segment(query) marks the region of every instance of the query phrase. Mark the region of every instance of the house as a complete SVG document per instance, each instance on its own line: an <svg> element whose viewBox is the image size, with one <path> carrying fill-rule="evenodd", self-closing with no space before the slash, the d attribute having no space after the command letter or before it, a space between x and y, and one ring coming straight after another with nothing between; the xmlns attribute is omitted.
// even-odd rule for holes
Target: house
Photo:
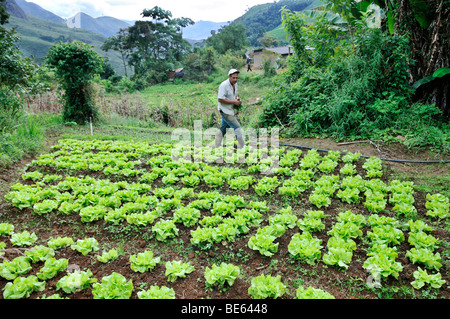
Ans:
<svg viewBox="0 0 450 319"><path fill-rule="evenodd" d="M276 47L257 49L253 51L253 63L255 68L262 68L265 60L267 59L271 60L272 65L276 66L278 59L285 59L289 56L293 54L292 46L279 46L281 47Z"/></svg>
<svg viewBox="0 0 450 319"><path fill-rule="evenodd" d="M174 79L179 78L183 78L185 73L183 68L179 68L168 72L168 80L172 82Z"/></svg>

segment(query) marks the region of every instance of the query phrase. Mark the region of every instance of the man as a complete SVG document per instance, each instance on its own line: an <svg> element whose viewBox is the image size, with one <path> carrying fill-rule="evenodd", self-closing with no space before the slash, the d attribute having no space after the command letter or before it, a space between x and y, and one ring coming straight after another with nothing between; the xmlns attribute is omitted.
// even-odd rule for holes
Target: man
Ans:
<svg viewBox="0 0 450 319"><path fill-rule="evenodd" d="M243 148L244 146L243 132L241 127L235 116L234 106L239 107L243 104L238 96L238 88L237 84L239 73L239 71L235 69L231 69L228 73L228 79L222 82L219 87L218 94L218 110L222 116L222 120L220 130L216 136L215 141L215 146L218 147L222 144L223 137L226 133L227 128L233 128L238 142L238 148Z"/></svg>

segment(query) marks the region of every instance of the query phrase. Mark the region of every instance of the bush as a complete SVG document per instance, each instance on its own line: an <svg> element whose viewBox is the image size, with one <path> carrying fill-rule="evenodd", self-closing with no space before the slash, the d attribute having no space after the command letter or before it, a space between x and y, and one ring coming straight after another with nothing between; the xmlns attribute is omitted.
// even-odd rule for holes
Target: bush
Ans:
<svg viewBox="0 0 450 319"><path fill-rule="evenodd" d="M265 127L282 126L286 129L285 134L289 136L328 136L337 139L386 138L399 135L406 136L406 145L411 146L431 146L438 148L448 149L448 136L445 132L443 125L433 118L441 111L433 105L412 104L412 89L409 84L408 68L410 63L408 37L400 35L390 35L378 29L365 28L358 31L350 38L329 44L333 50L325 50L322 43L321 51L311 53L304 50L289 60L289 70L277 78L274 82L273 89L266 96L263 102L263 111L259 119L259 126ZM309 45L313 46L322 39L323 35L309 34ZM305 35L299 33L294 39L300 43Z"/></svg>

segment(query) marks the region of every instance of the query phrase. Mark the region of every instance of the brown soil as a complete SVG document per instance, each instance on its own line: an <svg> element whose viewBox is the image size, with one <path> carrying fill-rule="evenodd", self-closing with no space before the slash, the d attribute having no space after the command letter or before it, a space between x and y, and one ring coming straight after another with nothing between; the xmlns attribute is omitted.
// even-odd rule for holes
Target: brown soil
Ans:
<svg viewBox="0 0 450 319"><path fill-rule="evenodd" d="M179 236L165 244L155 240L150 228L143 228L132 227L125 222L117 226L110 225L103 221L82 224L78 215L64 216L53 214L42 216L32 213L31 209L19 210L2 200L11 185L21 181L20 177L31 157L0 173L0 222L9 222L15 225L17 231L27 230L35 232L39 237L37 244L45 244L50 237L71 236L75 239L86 237L95 237L101 244L101 250L119 247L123 252L118 259L105 264L97 261L95 252L84 256L70 248L58 250L55 257L69 259L69 264L78 266L83 270L90 269L100 283L103 276L117 272L132 280L135 287L131 299L136 299L138 290L147 289L154 284L174 288L177 299L249 299L248 290L251 278L262 274L281 275L283 282L289 287L283 299L295 298L295 289L299 286L321 288L339 299L383 299L390 298L401 299L424 298L421 291L413 290L410 283L414 280L413 273L419 267L410 262L404 253L411 248L407 241L407 231L405 231L405 240L400 247L398 260L404 268L398 279L390 277L382 281L384 289L374 290L368 289L365 284L370 274L361 266L367 257L363 238L357 240L358 249L354 253L351 263L347 271L328 266L321 262L313 266L293 260L290 256L287 247L292 236L298 229L288 230L279 240L278 252L272 257L265 257L247 247L248 239L256 230L252 229L250 234L239 238L233 243L217 244L207 252L194 247L190 243L190 230L195 228L178 225ZM329 150L359 152L364 155L389 158L423 160L436 159L429 153L420 153L414 154L397 145L377 145L369 143L358 143L342 145L328 139L287 139L280 142ZM228 290L209 289L205 286L204 271L206 267L223 261L241 265L243 274ZM156 256L161 256L163 262L151 271L140 274L131 270L129 262L129 255L151 249ZM424 169L430 175L449 175L449 165L412 164L385 162L386 172L400 171L413 174ZM195 267L195 271L183 279L179 279L173 283L168 282L165 273L164 262L171 260L179 260L190 261ZM344 204L335 198L332 205L324 212L331 217L326 219L326 229L313 234L323 240L324 247L329 237L328 233L335 221L335 216L340 212L350 209L355 212L368 214L363 208L354 209L353 205ZM33 299L58 293L72 299L92 299L91 289L85 289L66 296L61 290L56 291L56 282L67 273L63 272L47 282L45 291L33 293L29 299ZM440 290L430 289L430 294L440 299L446 299L450 297L448 286L450 282L448 270L448 256L443 245L438 249L443 259L443 266L440 271L446 282ZM301 212L308 208L308 193L289 203L295 212ZM415 204L420 218L426 219L425 194L417 191ZM432 235L440 239L448 246L449 234L442 223L432 223L437 226ZM283 204L284 199L276 194L263 199L271 204L271 213ZM23 253L23 250L9 249L3 258L11 259ZM8 248L13 248L9 240L9 236L0 236L0 242L5 242ZM37 263L27 275L34 274L42 267L42 263ZM256 198L253 190L241 193L249 198ZM56 136L50 136L46 150L56 141ZM8 282L0 277L0 292ZM228 187L223 187L222 192L226 194L232 193ZM199 186L196 191L207 190L206 186ZM368 229L364 228L364 236ZM361 170L360 163L357 170Z"/></svg>

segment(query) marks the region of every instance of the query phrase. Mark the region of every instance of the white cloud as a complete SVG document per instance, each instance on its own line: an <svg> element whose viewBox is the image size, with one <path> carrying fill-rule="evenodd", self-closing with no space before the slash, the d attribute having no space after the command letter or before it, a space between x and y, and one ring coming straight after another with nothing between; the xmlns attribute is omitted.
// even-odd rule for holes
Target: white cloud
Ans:
<svg viewBox="0 0 450 319"><path fill-rule="evenodd" d="M155 5L172 12L173 17L183 17L190 18L195 21L202 20L220 22L232 21L245 13L246 10L254 5L271 2L271 0L190 0L130 0L126 1L122 0L97 0L93 1L77 0L64 0L63 2L52 0L27 0L33 2L50 11L64 18L72 16L81 11L94 17L103 16L110 16L125 20L136 20L141 18L141 14L144 9L152 9Z"/></svg>

